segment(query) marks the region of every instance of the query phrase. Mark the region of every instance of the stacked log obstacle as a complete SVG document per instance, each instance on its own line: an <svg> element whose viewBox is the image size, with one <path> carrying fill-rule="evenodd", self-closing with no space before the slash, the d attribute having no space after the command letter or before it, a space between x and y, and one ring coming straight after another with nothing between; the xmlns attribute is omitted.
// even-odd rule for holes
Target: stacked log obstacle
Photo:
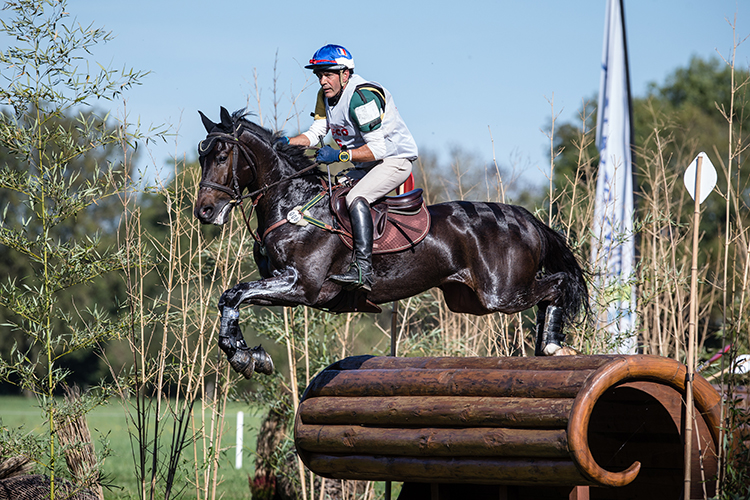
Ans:
<svg viewBox="0 0 750 500"><path fill-rule="evenodd" d="M555 498L555 492L570 492L572 487L589 486L590 498L681 498L684 486L682 438L686 367L677 361L654 356L613 356L585 356L485 358L409 358L357 356L338 361L316 376L303 395L295 421L295 442L299 455L310 470L327 478L428 483L460 483L510 485L517 498ZM712 497L720 419L720 395L698 374L694 383L696 418L693 434L692 498Z"/></svg>

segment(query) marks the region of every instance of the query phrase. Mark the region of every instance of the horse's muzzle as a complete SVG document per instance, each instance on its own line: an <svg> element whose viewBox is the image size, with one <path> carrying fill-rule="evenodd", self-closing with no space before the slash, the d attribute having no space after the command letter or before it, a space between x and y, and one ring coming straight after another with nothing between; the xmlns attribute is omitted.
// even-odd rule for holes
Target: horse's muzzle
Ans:
<svg viewBox="0 0 750 500"><path fill-rule="evenodd" d="M203 224L224 225L228 220L229 214L234 204L222 200L214 204L203 204L197 203L194 210L195 217Z"/></svg>

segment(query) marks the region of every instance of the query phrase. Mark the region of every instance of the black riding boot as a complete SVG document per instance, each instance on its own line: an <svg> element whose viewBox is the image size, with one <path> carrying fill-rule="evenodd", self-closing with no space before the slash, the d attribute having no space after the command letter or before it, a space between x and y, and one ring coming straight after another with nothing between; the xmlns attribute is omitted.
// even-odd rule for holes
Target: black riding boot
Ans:
<svg viewBox="0 0 750 500"><path fill-rule="evenodd" d="M331 276L330 280L350 290L361 289L370 292L374 283L372 268L373 226L369 204L364 198L359 197L354 200L349 208L349 214L352 227L353 245L353 259L346 273Z"/></svg>

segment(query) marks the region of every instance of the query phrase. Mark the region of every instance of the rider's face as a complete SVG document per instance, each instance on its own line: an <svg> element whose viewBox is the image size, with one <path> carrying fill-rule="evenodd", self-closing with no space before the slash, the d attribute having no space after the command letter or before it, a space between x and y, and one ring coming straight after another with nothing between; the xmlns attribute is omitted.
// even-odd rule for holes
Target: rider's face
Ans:
<svg viewBox="0 0 750 500"><path fill-rule="evenodd" d="M347 71L340 72L328 71L318 71L316 75L322 88L326 98L331 98L339 94L343 86L345 86L348 80L349 72ZM340 73L342 77L339 77Z"/></svg>

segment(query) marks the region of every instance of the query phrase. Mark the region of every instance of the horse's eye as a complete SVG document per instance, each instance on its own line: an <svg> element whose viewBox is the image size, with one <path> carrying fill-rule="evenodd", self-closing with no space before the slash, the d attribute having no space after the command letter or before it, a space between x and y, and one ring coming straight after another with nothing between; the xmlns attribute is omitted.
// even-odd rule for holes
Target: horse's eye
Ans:
<svg viewBox="0 0 750 500"><path fill-rule="evenodd" d="M227 161L228 155L223 153L218 156L218 162L223 163Z"/></svg>

